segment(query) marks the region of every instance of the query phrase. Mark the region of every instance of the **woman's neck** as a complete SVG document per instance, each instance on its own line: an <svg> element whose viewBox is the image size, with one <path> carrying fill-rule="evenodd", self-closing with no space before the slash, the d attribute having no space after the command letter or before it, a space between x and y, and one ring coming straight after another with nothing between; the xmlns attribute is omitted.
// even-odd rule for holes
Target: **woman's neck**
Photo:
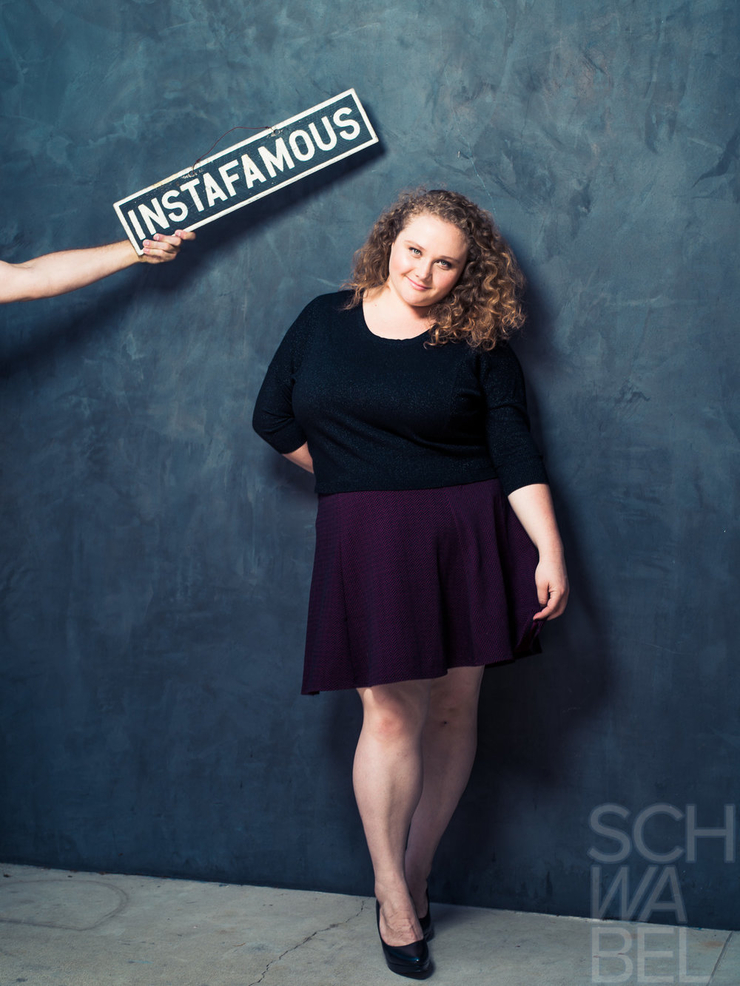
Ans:
<svg viewBox="0 0 740 986"><path fill-rule="evenodd" d="M421 334L432 326L432 320L428 313L428 307L417 307L408 304L396 296L389 285L385 284L381 287L366 293L363 299L363 311L367 325L374 334L388 338L410 338Z"/></svg>

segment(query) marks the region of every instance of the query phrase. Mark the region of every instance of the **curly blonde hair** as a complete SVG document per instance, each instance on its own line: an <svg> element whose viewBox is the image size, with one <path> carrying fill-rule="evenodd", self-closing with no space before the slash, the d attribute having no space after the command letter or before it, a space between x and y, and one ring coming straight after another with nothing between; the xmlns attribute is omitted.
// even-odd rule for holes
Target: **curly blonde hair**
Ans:
<svg viewBox="0 0 740 986"><path fill-rule="evenodd" d="M382 286L388 280L390 249L404 228L416 217L429 214L453 225L464 234L469 249L466 264L456 286L429 311L433 321L430 331L430 344L439 345L452 341L467 341L471 346L491 350L525 321L519 296L525 282L524 277L510 249L499 232L491 215L461 194L445 190L421 188L404 194L378 218L363 246L355 253L352 274L345 286L354 291L347 307L359 306L365 293Z"/></svg>

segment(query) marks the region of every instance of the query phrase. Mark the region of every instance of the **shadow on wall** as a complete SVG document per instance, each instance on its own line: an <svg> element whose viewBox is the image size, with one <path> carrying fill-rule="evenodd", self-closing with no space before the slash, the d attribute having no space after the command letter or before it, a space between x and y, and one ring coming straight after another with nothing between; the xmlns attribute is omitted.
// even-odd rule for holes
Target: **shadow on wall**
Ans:
<svg viewBox="0 0 740 986"><path fill-rule="evenodd" d="M555 792L570 784L579 767L573 756L573 736L604 706L610 689L610 647L589 573L599 561L584 555L583 536L574 517L570 490L558 486L558 468L552 449L545 449L558 521L565 548L571 591L567 612L541 631L542 653L486 670L480 702L478 754L471 781L439 851L432 889L436 899L450 902L550 912L553 893L551 873L559 870L557 830L586 828L590 808L581 804L576 790L564 798L572 810L571 818L549 818L543 808L562 799ZM527 351L548 353L548 316L534 286L529 285L525 299L528 316L525 339L513 342L527 371ZM528 402L534 437L542 449L538 397L528 377ZM510 848L522 852L530 858L520 867L505 857ZM585 857L575 860L573 868L589 868ZM512 869L522 874L514 885L511 878ZM579 901L574 901L572 913L579 912Z"/></svg>

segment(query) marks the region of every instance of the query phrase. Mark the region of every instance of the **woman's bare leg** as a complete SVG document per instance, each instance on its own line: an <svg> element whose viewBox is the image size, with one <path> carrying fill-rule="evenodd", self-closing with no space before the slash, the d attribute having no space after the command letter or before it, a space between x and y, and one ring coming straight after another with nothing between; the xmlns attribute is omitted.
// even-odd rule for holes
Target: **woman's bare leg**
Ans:
<svg viewBox="0 0 740 986"><path fill-rule="evenodd" d="M358 689L363 705L363 724L355 755L353 777L355 793L375 874L375 894L381 905L380 931L383 939L389 945L405 945L421 939L421 931L406 881L404 857L410 823L422 793L422 735L429 705L431 681L404 682Z"/></svg>
<svg viewBox="0 0 740 986"><path fill-rule="evenodd" d="M427 882L436 849L468 782L477 747L477 712L483 667L452 668L444 678L434 679L431 689L429 710L422 736L423 762L423 789L411 821L405 858L405 876L417 913L425 915Z"/></svg>

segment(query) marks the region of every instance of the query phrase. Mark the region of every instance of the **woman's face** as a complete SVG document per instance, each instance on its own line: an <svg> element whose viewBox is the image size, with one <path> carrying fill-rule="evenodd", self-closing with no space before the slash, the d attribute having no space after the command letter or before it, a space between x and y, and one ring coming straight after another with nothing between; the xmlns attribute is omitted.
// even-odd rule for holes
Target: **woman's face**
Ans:
<svg viewBox="0 0 740 986"><path fill-rule="evenodd" d="M467 258L467 242L465 236L457 227L430 214L422 214L412 219L395 240L390 251L388 285L393 293L405 303L416 308L425 308L442 300L454 287L461 275Z"/></svg>

